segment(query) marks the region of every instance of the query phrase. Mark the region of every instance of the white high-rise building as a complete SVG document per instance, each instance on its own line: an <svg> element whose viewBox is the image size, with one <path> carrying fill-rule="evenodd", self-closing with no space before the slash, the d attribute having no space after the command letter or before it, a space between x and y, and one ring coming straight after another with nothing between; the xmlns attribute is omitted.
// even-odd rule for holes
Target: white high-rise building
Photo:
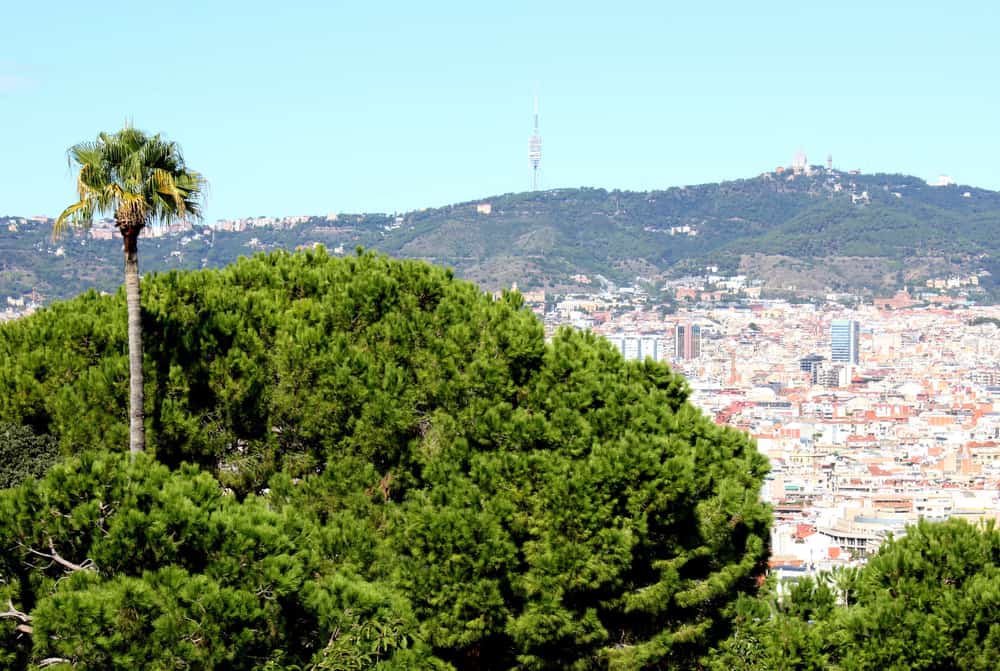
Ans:
<svg viewBox="0 0 1000 671"><path fill-rule="evenodd" d="M649 357L656 361L664 361L668 360L670 352L667 340L663 334L618 333L604 336L614 347L620 351L626 360L644 360Z"/></svg>

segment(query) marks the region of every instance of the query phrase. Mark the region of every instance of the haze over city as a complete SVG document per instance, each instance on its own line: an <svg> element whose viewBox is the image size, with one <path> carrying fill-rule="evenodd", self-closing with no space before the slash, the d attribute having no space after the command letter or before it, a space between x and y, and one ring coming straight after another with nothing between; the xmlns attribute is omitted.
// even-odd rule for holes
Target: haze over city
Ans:
<svg viewBox="0 0 1000 671"><path fill-rule="evenodd" d="M198 2L183 0L153 17L148 7L128 2L104 2L99 13L73 2L16 3L4 9L7 29L0 54L0 214L57 214L74 188L64 160L66 148L100 129L118 127L126 120L177 141L211 184L206 218L327 213L331 211L405 211L531 188L527 151L534 93L539 95L543 150L541 188L588 186L642 190L753 176L785 163L801 149L818 165L831 153L838 168L907 173L929 178L945 172L964 184L996 189L1000 95L992 83L1000 52L994 33L1000 12L994 3L838 3L834 8L807 3L712 2L677 6L651 2L598 3L330 3Z"/></svg>

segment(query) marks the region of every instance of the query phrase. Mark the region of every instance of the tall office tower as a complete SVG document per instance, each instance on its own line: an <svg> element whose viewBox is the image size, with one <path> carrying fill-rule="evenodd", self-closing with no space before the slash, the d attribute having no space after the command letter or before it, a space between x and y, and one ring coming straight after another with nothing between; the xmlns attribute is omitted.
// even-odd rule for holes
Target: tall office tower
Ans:
<svg viewBox="0 0 1000 671"><path fill-rule="evenodd" d="M686 360L695 359L700 356L700 327L687 322L683 324L678 324L675 328L675 358L679 360Z"/></svg>
<svg viewBox="0 0 1000 671"><path fill-rule="evenodd" d="M830 329L831 345L831 361L844 363L859 364L859 323L854 320L832 320Z"/></svg>

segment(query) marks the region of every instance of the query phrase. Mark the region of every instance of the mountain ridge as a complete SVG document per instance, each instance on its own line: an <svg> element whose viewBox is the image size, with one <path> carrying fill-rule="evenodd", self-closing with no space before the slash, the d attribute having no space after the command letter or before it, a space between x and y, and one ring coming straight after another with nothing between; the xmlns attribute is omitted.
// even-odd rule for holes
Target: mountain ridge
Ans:
<svg viewBox="0 0 1000 671"><path fill-rule="evenodd" d="M492 289L517 283L520 287L566 290L579 286L579 276L600 276L628 284L638 277L654 283L714 266L722 272L753 274L768 291L814 295L826 291L885 292L949 273L981 273L985 289L992 292L992 277L1000 274L1000 192L963 185L932 186L919 178L897 174L865 174L809 167L803 171L779 170L744 179L648 191L625 191L586 187L504 194L396 215L372 213L287 218L276 225L250 225L239 233L204 229L144 240L140 250L144 272L224 265L252 252L321 244L339 251L361 245L399 258L417 258L454 268L457 274ZM111 290L118 286L120 244L77 233L57 243L42 239L40 222L31 236L27 223L16 232L9 230L12 217L0 218L0 295L20 295L33 288L51 298L64 298L89 288Z"/></svg>

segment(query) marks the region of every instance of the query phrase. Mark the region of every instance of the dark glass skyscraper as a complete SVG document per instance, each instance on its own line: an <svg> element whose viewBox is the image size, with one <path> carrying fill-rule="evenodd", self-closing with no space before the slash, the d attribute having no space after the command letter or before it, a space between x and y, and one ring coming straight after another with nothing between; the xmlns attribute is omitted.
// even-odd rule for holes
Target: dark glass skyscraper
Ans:
<svg viewBox="0 0 1000 671"><path fill-rule="evenodd" d="M817 381L817 372L826 358L818 354L811 354L799 360L800 370L809 374L811 381L815 384Z"/></svg>
<svg viewBox="0 0 1000 671"><path fill-rule="evenodd" d="M679 360L686 360L695 359L700 356L700 346L701 342L700 333L700 326L689 323L683 324L677 324L675 331L675 358Z"/></svg>

